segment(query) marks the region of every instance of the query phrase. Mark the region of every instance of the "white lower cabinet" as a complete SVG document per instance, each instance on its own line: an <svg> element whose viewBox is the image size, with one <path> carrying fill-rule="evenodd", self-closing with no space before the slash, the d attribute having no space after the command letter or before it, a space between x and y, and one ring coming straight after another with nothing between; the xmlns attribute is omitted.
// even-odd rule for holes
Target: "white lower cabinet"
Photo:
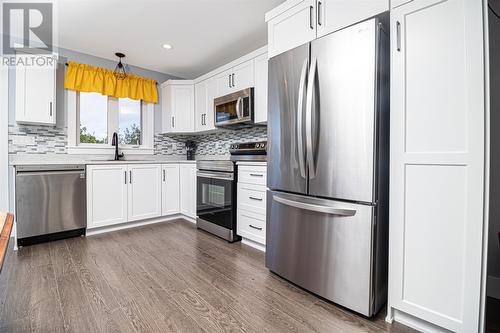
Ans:
<svg viewBox="0 0 500 333"><path fill-rule="evenodd" d="M196 199L197 195L196 182L196 164L180 164L180 213L187 216L192 218L196 218Z"/></svg>
<svg viewBox="0 0 500 333"><path fill-rule="evenodd" d="M196 164L184 164L173 163L169 164L135 164L87 165L87 228L90 229L130 222L157 218L181 213L192 218L196 218Z"/></svg>
<svg viewBox="0 0 500 333"><path fill-rule="evenodd" d="M256 163L247 162L243 163L238 163L237 207L237 234L242 237L244 241L250 241L256 244L260 248L264 248L266 241L266 168L265 163Z"/></svg>
<svg viewBox="0 0 500 333"><path fill-rule="evenodd" d="M179 165L175 164L168 164L162 166L162 214L163 216L175 214L178 214L180 210L180 176Z"/></svg>
<svg viewBox="0 0 500 333"><path fill-rule="evenodd" d="M135 221L153 218L161 216L161 173L162 167L158 164L146 164L142 165L129 165L128 168L129 177L128 196L128 221Z"/></svg>
<svg viewBox="0 0 500 333"><path fill-rule="evenodd" d="M89 165L87 169L87 229L128 222L128 169L127 165Z"/></svg>

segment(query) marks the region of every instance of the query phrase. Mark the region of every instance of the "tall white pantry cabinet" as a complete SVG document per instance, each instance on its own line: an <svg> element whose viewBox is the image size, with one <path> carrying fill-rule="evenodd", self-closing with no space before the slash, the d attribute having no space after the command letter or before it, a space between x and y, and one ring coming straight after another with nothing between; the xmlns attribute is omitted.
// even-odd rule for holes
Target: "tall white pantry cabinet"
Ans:
<svg viewBox="0 0 500 333"><path fill-rule="evenodd" d="M483 12L481 1L459 0L413 0L391 10L391 49L392 59L391 82L390 242L388 320L394 319L427 332L445 329L456 332L478 332L480 328L480 301L484 215L485 133L486 109L485 111Z"/></svg>

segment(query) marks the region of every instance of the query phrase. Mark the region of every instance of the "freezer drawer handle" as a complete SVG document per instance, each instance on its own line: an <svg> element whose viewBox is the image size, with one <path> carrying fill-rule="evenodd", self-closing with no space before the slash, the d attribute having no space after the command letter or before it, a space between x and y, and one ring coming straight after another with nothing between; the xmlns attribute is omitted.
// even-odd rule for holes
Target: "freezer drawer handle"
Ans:
<svg viewBox="0 0 500 333"><path fill-rule="evenodd" d="M339 208L336 208L328 206L318 205L301 202L291 200L276 196L273 196L274 200L282 204L301 209L318 212L328 214L342 216L353 216L356 214L356 210Z"/></svg>

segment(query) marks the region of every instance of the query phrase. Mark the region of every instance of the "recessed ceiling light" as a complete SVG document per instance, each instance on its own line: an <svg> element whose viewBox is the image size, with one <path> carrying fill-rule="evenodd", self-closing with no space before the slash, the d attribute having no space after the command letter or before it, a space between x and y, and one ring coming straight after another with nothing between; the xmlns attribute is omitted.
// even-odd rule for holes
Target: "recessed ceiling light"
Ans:
<svg viewBox="0 0 500 333"><path fill-rule="evenodd" d="M174 47L170 44L164 44L161 46L165 49L169 49L168 50L173 48Z"/></svg>

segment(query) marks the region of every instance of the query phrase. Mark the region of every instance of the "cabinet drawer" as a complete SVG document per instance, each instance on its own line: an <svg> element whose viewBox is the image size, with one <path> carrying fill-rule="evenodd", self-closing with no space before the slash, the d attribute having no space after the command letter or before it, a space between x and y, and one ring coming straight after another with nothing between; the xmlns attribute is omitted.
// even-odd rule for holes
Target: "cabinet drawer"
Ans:
<svg viewBox="0 0 500 333"><path fill-rule="evenodd" d="M254 185L239 183L238 188L237 199L238 209L248 210L253 212L258 213L265 215L266 211L266 187L259 185Z"/></svg>
<svg viewBox="0 0 500 333"><path fill-rule="evenodd" d="M266 226L265 215L262 215L239 209L237 215L237 234L245 238L256 242L260 244L266 244Z"/></svg>
<svg viewBox="0 0 500 333"><path fill-rule="evenodd" d="M238 182L256 185L261 185L265 186L267 182L266 174L267 168L264 166L238 166Z"/></svg>

